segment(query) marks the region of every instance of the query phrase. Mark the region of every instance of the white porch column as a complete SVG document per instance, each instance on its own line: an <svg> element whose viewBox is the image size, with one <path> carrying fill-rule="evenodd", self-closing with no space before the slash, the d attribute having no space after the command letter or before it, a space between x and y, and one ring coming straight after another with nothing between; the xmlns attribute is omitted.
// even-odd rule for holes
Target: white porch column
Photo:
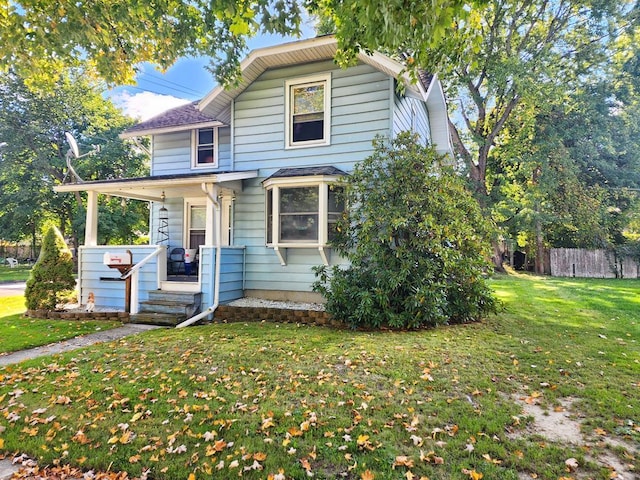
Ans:
<svg viewBox="0 0 640 480"><path fill-rule="evenodd" d="M205 245L210 246L215 246L215 211L213 202L208 194L206 197L206 215L205 238Z"/></svg>
<svg viewBox="0 0 640 480"><path fill-rule="evenodd" d="M97 246L97 241L98 237L97 233L98 227L98 193L94 191L88 191L86 214L85 239L84 246Z"/></svg>

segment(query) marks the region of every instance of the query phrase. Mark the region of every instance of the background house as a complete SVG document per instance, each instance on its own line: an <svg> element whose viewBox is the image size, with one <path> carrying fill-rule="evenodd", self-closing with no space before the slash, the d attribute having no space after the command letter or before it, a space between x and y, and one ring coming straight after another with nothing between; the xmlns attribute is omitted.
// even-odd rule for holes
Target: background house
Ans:
<svg viewBox="0 0 640 480"><path fill-rule="evenodd" d="M123 137L151 136L152 160L150 177L57 186L58 191L85 190L89 195L85 244L79 255L81 300L94 291L97 305L123 307L122 286L104 278L111 272L103 264L104 251L131 249L135 266L131 312L147 300L150 291L174 292L181 289L202 295L196 300L203 309L216 302L226 302L245 295L274 299L305 300L316 299L311 291L313 265L340 263L329 247L333 226L341 211L339 179L373 152L372 141L376 135L393 136L406 129L418 133L421 142L434 144L441 153L451 152L445 100L440 83L435 77L423 74L417 83L411 82L401 63L379 53L359 55L357 65L342 70L333 63L337 42L331 35L252 51L242 63L242 82L228 90L218 86L202 100L167 111L124 132ZM151 245L144 247L106 247L97 245L97 203L103 194L151 201ZM167 256L175 247L197 250L197 274L188 279L167 275Z"/></svg>

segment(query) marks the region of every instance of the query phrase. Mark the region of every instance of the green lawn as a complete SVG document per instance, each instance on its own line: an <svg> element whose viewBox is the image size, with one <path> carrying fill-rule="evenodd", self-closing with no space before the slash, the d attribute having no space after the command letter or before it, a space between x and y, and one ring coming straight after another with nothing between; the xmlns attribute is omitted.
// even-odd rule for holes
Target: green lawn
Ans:
<svg viewBox="0 0 640 480"><path fill-rule="evenodd" d="M48 344L94 332L113 328L122 325L118 322L104 321L77 321L25 318L21 315L25 310L24 296L15 296L0 298L0 354L7 353Z"/></svg>
<svg viewBox="0 0 640 480"><path fill-rule="evenodd" d="M5 265L0 265L0 283L6 282L25 281L29 278L30 272L32 267L30 266L20 265L14 268L11 268Z"/></svg>
<svg viewBox="0 0 640 480"><path fill-rule="evenodd" d="M0 369L0 443L7 452L26 452L44 465L71 464L89 470L124 472L135 478L148 470L150 479L210 478L291 479L315 478L380 479L540 479L615 478L616 473L595 460L614 457L627 470L625 478L632 478L640 469L637 451L640 444L640 281L555 279L523 276L500 276L491 282L505 306L502 313L481 323L415 332L368 333L266 323L210 325L178 330L157 330L105 345ZM581 422L583 439L574 444L550 441L537 431L533 418L523 413L523 404L535 402L552 413L566 399L571 399L570 415Z"/></svg>

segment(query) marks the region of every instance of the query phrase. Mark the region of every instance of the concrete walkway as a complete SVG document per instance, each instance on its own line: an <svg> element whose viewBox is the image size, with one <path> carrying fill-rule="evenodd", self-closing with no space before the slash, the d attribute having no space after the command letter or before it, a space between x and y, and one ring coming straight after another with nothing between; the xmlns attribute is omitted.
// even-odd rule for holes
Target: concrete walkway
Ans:
<svg viewBox="0 0 640 480"><path fill-rule="evenodd" d="M26 287L26 282L0 282L0 297L17 296L23 294Z"/></svg>
<svg viewBox="0 0 640 480"><path fill-rule="evenodd" d="M13 474L18 472L20 465L14 465L10 459L0 460L0 480L10 480Z"/></svg>
<svg viewBox="0 0 640 480"><path fill-rule="evenodd" d="M6 355L0 356L0 367L39 357L66 352L100 343L116 340L127 336L163 327L153 325L131 324L127 324L120 327L102 332L98 332L51 344L26 350L16 352ZM9 480L19 469L21 465L14 465L11 459L0 460L0 480Z"/></svg>
<svg viewBox="0 0 640 480"><path fill-rule="evenodd" d="M153 325L131 324L126 324L120 327L100 332L93 333L63 341L26 350L14 352L6 355L0 356L0 367L43 356L61 353L100 343L116 340L127 336L162 327Z"/></svg>

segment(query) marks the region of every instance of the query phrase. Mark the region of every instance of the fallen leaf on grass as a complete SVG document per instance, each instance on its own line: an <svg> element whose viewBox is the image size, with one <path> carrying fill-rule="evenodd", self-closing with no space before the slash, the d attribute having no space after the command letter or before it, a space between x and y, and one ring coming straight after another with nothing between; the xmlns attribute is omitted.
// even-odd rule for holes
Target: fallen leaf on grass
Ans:
<svg viewBox="0 0 640 480"><path fill-rule="evenodd" d="M410 468L414 466L413 460L410 457L402 455L403 456L396 456L393 464L392 467L394 469L398 466L402 466Z"/></svg>
<svg viewBox="0 0 640 480"><path fill-rule="evenodd" d="M569 470L570 471L575 471L579 466L578 461L574 458L570 458L565 461L565 464Z"/></svg>
<svg viewBox="0 0 640 480"><path fill-rule="evenodd" d="M488 462L498 465L502 463L502 461L497 459L493 459L489 454L483 454L482 457L483 458Z"/></svg>
<svg viewBox="0 0 640 480"><path fill-rule="evenodd" d="M286 480L286 477L283 469L279 469L278 473L274 474L269 474L267 478L269 480Z"/></svg>
<svg viewBox="0 0 640 480"><path fill-rule="evenodd" d="M462 469L462 473L468 475L473 480L479 480L483 478L483 474L479 472L475 471L475 469L471 470L466 469Z"/></svg>

